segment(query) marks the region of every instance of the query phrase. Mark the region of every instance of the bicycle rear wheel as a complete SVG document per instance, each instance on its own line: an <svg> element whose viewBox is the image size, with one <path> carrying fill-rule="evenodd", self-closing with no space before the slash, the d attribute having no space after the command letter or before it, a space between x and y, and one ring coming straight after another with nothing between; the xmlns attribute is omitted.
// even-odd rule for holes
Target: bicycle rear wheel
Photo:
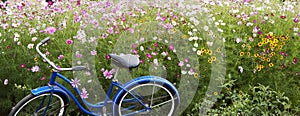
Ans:
<svg viewBox="0 0 300 116"><path fill-rule="evenodd" d="M65 96L58 93L53 93L51 97L51 93L45 93L36 96L32 94L27 95L27 96L20 101L12 110L9 115L10 116L40 116L44 114L44 112L46 116L51 116L55 115L56 116L60 116L64 115L65 112L68 105L68 98ZM49 106L48 104L49 102ZM47 107L48 105L48 109Z"/></svg>
<svg viewBox="0 0 300 116"><path fill-rule="evenodd" d="M127 92L122 93L117 100L116 106L114 107L116 111L115 113L118 115L149 115L154 116L158 115L163 116L171 116L175 114L176 108L178 106L179 102L179 96L177 92L169 87L171 86L166 84L168 83L156 82L150 82L148 83L142 83L144 84L139 83L139 84L129 88L125 89L129 91Z"/></svg>

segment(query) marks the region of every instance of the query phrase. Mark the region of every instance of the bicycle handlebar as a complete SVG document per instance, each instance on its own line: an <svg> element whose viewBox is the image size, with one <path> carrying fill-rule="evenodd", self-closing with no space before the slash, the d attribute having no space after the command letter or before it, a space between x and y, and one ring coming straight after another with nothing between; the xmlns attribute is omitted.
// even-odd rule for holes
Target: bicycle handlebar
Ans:
<svg viewBox="0 0 300 116"><path fill-rule="evenodd" d="M55 64L55 63L49 60L46 56L46 55L41 52L39 48L42 44L43 45L51 39L48 37L46 38L39 43L37 44L36 49L36 50L41 57L49 64L56 70L61 71L70 71L75 70L73 71L83 70L87 68L84 66L79 66L72 68L58 68Z"/></svg>
<svg viewBox="0 0 300 116"><path fill-rule="evenodd" d="M41 41L42 45L49 41L51 39L49 37L45 38L45 39Z"/></svg>

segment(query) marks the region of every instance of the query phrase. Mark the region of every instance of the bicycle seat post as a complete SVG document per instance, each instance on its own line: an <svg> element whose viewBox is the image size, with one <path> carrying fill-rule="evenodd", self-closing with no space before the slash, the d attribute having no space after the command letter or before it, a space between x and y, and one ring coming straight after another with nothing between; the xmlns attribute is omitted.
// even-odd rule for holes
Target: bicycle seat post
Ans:
<svg viewBox="0 0 300 116"><path fill-rule="evenodd" d="M112 82L113 81L114 82L118 82L117 76L119 69L119 67L117 67L116 72L114 75Z"/></svg>

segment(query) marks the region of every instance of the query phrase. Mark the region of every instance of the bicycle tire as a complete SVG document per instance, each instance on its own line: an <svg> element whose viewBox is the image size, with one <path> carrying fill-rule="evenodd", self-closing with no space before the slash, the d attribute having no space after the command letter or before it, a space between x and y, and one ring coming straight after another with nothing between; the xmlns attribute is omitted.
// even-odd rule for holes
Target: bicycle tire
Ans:
<svg viewBox="0 0 300 116"><path fill-rule="evenodd" d="M135 115L136 112L138 116L139 115L143 114L152 115L166 115L171 116L175 115L176 109L179 104L179 95L176 90L172 89L170 83L163 82L159 81L149 81L144 83L136 82L131 86L126 87L125 90L128 90L128 92L124 91L116 96L116 100L113 107L114 113L114 115ZM156 109L154 108L150 110L143 112L142 111L142 110L146 110L142 104L137 101L135 101L134 106L134 109L130 109L128 108L132 108L133 106L129 104L127 107L125 103L128 103L128 100L134 99L132 95L128 94L130 92L136 96L138 96L141 98L137 98L144 104L149 105L149 107L151 107L154 94L153 90L154 92L155 90L155 97L157 94L159 98L163 95L169 95L169 97L163 99L168 99L173 97L172 101L171 108L169 106L170 105L165 105L162 107L158 107L162 109ZM164 92L158 91L153 89L153 86L160 88ZM146 98L151 97L152 101L151 99L150 101ZM141 97L142 94L146 96ZM141 113L137 113L138 111L141 111ZM126 111L125 112L125 110L129 109L130 110ZM165 112L167 114L162 114ZM151 103L146 103L146 102L150 102ZM168 110L170 108L170 112Z"/></svg>
<svg viewBox="0 0 300 116"><path fill-rule="evenodd" d="M44 94L36 95L30 94L25 97L19 102L18 102L16 106L14 107L13 108L9 114L9 116L25 116L21 111L25 110L26 107L27 109L28 104L37 105L38 105L39 109L47 109L44 107L46 107L49 101L48 102L51 93L42 93ZM62 116L64 115L69 104L69 100L68 100L67 96L64 95L59 93L53 93L52 96L51 102L49 103L57 103L53 100L56 100L57 97L60 103L59 109L60 108L59 112L56 114L46 114L47 116L50 115ZM54 107L52 105L54 104L50 104L46 113L48 113L49 109L50 108ZM42 101L35 103L34 102L38 101L36 100L40 100L40 98L44 99L44 100L43 104ZM29 113L30 114L29 112L25 112L25 114ZM43 113L43 110L42 112L38 111L40 112L38 113ZM33 113L35 115L39 115L34 113ZM33 112L35 112L34 110ZM46 97L48 98L45 98Z"/></svg>

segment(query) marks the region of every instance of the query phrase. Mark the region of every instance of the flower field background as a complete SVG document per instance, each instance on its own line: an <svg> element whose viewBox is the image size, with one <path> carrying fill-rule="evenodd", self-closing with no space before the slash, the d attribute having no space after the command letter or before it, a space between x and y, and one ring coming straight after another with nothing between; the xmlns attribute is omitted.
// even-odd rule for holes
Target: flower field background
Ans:
<svg viewBox="0 0 300 116"><path fill-rule="evenodd" d="M52 70L35 51L36 44L45 38L50 37L51 41L41 50L60 67L72 67L72 57L83 58L81 51L72 52L75 41L97 42L97 49L89 49L88 55L96 56L96 71L101 85L108 85L116 70L111 66L108 54L112 52L117 42L136 37L140 41L135 44L123 46L132 48L129 52L139 56L141 65L130 73L134 77L149 75L149 67L154 66L154 71L162 66L167 70L167 79L175 84L179 82L183 75L189 75L189 78L199 78L198 88L192 101L181 115L198 115L202 112L201 105L206 94L210 80L212 66L218 62L226 62L226 73L221 91L213 91L210 95L218 98L211 108L206 109L207 115L300 115L300 75L299 56L300 38L299 24L300 15L299 2L271 0L223 0L217 1L201 0L194 3L198 5L183 5L180 1L160 6L150 2L146 5L131 6L126 12L116 2L104 1L73 0L67 1L45 2L40 0L0 3L0 83L0 114L8 114L12 107L34 88L47 85ZM140 36L131 36L120 39L125 33L133 34L152 27L143 27L142 24L153 21L169 33L179 30L183 33L179 38L190 41L192 54L197 55L197 60L201 66L191 69L192 59L185 59L181 62L176 56L177 48L162 37L158 37L154 35ZM79 86L82 81L74 78L72 72L61 72L72 80L70 88ZM219 39L225 46L225 51L218 47L215 40L205 39L206 35L213 36L217 32ZM69 115L83 115L77 107L73 105L67 110ZM82 94L76 97L88 98L91 93L82 88ZM208 14L200 19L194 17L198 12L193 12L193 10ZM160 42L141 42L152 39ZM207 25L201 25L204 19L207 19ZM88 26L94 30L87 31ZM84 73L90 76L90 71Z"/></svg>

